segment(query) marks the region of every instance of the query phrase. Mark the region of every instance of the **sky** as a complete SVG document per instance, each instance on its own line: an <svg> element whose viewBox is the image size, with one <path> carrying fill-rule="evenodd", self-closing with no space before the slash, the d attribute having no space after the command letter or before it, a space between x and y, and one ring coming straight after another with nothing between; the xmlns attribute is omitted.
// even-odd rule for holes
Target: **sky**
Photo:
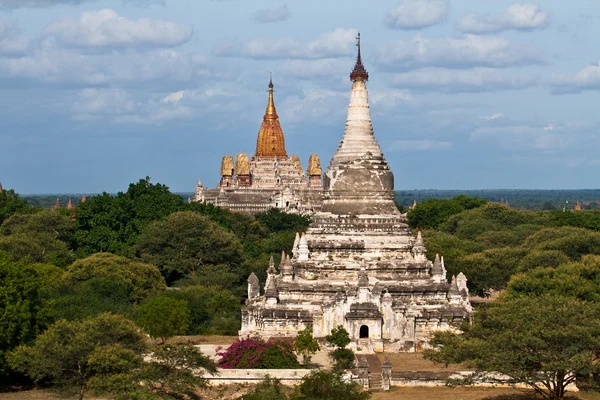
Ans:
<svg viewBox="0 0 600 400"><path fill-rule="evenodd" d="M325 168L343 135L351 82L348 77L355 61L357 31L361 33L363 62L370 75L368 84L374 132L394 173L396 189L556 189L597 188L600 169L600 0L546 0L535 2L460 0L342 1L286 0L0 0L0 183L22 194L115 192L125 190L128 184L146 176L179 192L192 192L199 177L208 188L217 185L221 157L241 153L252 155L267 101L269 73L273 74L276 105L289 154L299 154L305 168L310 153L318 153Z"/></svg>

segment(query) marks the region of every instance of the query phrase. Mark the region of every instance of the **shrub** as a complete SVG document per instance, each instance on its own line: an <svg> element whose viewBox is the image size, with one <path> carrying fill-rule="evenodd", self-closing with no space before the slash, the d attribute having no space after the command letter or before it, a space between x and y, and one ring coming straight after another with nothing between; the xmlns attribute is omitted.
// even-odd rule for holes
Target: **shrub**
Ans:
<svg viewBox="0 0 600 400"><path fill-rule="evenodd" d="M320 347L317 341L313 338L312 331L312 327L308 327L301 331L300 331L294 342L293 346L297 353L301 354L303 357L303 363L306 365L310 364L311 358L316 352L320 350Z"/></svg>
<svg viewBox="0 0 600 400"><path fill-rule="evenodd" d="M355 356L353 351L349 349L342 348L338 348L330 352L329 355L334 364L334 370L341 371L354 368L355 364Z"/></svg>
<svg viewBox="0 0 600 400"><path fill-rule="evenodd" d="M218 364L221 368L228 369L240 368L243 369L277 369L298 368L300 365L293 351L292 341L289 339L277 339L273 338L268 341L256 337L254 338L248 337L243 339L239 339L231 345L223 352L219 347L217 355L221 357Z"/></svg>
<svg viewBox="0 0 600 400"><path fill-rule="evenodd" d="M349 334L341 325L331 330L330 334L325 337L326 341L332 345L336 346L338 348L345 348L351 341Z"/></svg>
<svg viewBox="0 0 600 400"><path fill-rule="evenodd" d="M371 398L371 393L367 391L362 391L361 385L356 382L348 382L344 381L339 373L327 371L315 371L304 377L301 384L297 388L295 392L291 397L292 400L367 400Z"/></svg>

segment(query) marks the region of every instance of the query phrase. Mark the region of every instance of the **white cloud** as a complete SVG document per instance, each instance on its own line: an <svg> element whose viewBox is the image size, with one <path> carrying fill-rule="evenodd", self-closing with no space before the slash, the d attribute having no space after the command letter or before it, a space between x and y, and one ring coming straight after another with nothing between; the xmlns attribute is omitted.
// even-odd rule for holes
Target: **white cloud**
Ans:
<svg viewBox="0 0 600 400"><path fill-rule="evenodd" d="M193 30L189 27L171 22L144 18L136 20L132 20L118 15L114 10L107 9L82 13L79 18L65 17L51 23L44 29L43 34L47 36L54 36L66 45L75 47L108 48L115 47L119 48L128 47L174 47L186 43L192 38Z"/></svg>
<svg viewBox="0 0 600 400"><path fill-rule="evenodd" d="M179 91L177 92L171 93L164 97L162 100L163 103L173 103L175 104L182 100L183 96L184 98L185 91Z"/></svg>
<svg viewBox="0 0 600 400"><path fill-rule="evenodd" d="M375 112L379 114L383 114L399 106L414 103L414 98L409 90L392 90L390 91L375 91L369 93L369 101L372 112Z"/></svg>
<svg viewBox="0 0 600 400"><path fill-rule="evenodd" d="M458 38L427 39L418 35L411 40L402 40L379 47L376 52L376 63L388 69L412 69L429 66L452 68L470 68L475 66L490 67L505 67L543 64L544 60L540 52L534 48L514 45L505 39L499 37L468 35Z"/></svg>
<svg viewBox="0 0 600 400"><path fill-rule="evenodd" d="M355 38L357 31L353 29L347 29L339 28L333 31L325 33L308 43L304 43L295 39L288 38L274 39L256 39L244 42L233 40L223 43L213 49L213 54L224 57L237 57L254 59L258 60L271 59L283 59L287 58L296 59L308 59L329 58L349 56L355 54Z"/></svg>
<svg viewBox="0 0 600 400"><path fill-rule="evenodd" d="M548 82L554 93L573 93L591 90L600 90L600 61L584 68L573 76L562 74L555 74Z"/></svg>
<svg viewBox="0 0 600 400"><path fill-rule="evenodd" d="M566 148L572 145L574 141L572 133L580 130L580 127L568 126L560 126L552 125L554 129L547 129L549 125L511 125L513 126L480 127L474 130L470 136L471 140L478 141L487 141L495 143L504 148L522 150L558 150Z"/></svg>
<svg viewBox="0 0 600 400"><path fill-rule="evenodd" d="M284 98L277 106L280 119L287 124L302 123L306 124L308 120L313 123L326 124L334 124L343 119L346 113L348 102L348 94L345 92L340 92L318 88L307 88L303 90L301 95L295 95Z"/></svg>
<svg viewBox="0 0 600 400"><path fill-rule="evenodd" d="M480 118L486 120L494 120L502 118L506 117L505 116L505 115L501 113L496 113L489 115L485 116L481 116Z"/></svg>
<svg viewBox="0 0 600 400"><path fill-rule="evenodd" d="M468 14L459 21L456 27L459 31L478 34L498 32L505 30L529 30L542 29L547 27L550 21L550 14L542 10L538 4L530 3L517 3L510 6L504 15L498 16Z"/></svg>
<svg viewBox="0 0 600 400"><path fill-rule="evenodd" d="M117 85L128 87L144 83L146 88L165 88L169 89L202 79L207 81L228 80L234 79L238 73L235 66L218 64L194 53L184 53L170 49L161 49L139 52L132 50L105 54L91 53L79 53L71 49L66 49L54 46L50 43L46 43L25 56L0 59L0 85L2 78L11 82L22 80L31 84L80 86Z"/></svg>
<svg viewBox="0 0 600 400"><path fill-rule="evenodd" d="M98 0L0 0L0 9L34 8L45 8L60 5L76 5L94 2ZM144 7L154 4L165 4L165 0L122 0L122 4Z"/></svg>
<svg viewBox="0 0 600 400"><path fill-rule="evenodd" d="M291 15L290 11L287 5L288 4L284 4L278 8L272 9L263 9L259 10L252 15L253 20L258 23L271 23L280 22L288 19Z"/></svg>
<svg viewBox="0 0 600 400"><path fill-rule="evenodd" d="M439 23L445 20L449 14L450 8L447 0L401 0L399 4L394 8L389 10L386 14L384 21L387 26L394 29L418 29L428 27Z"/></svg>
<svg viewBox="0 0 600 400"><path fill-rule="evenodd" d="M388 150L392 152L405 152L422 151L426 151L447 150L453 148L453 143L446 141L422 140L398 140L393 142L390 146Z"/></svg>
<svg viewBox="0 0 600 400"><path fill-rule="evenodd" d="M86 120L95 119L104 116L125 115L133 112L135 107L135 103L131 95L127 92L121 89L106 89L86 88L79 92L73 108L74 115L74 119L81 120Z"/></svg>
<svg viewBox="0 0 600 400"><path fill-rule="evenodd" d="M0 54L11 56L18 56L26 54L30 47L31 42L29 38L23 35L21 30L16 23L16 22L4 19L5 20L0 20Z"/></svg>
<svg viewBox="0 0 600 400"><path fill-rule="evenodd" d="M533 86L537 83L537 79L529 77L524 77L519 74L513 73L509 73L490 68L477 68L465 70L461 70L440 68L426 68L392 75L391 82L392 86L407 88L424 91L435 92L455 93L464 92L478 92L522 89Z"/></svg>
<svg viewBox="0 0 600 400"><path fill-rule="evenodd" d="M203 89L184 90L161 95L150 96L143 94L139 95L140 101L134 102L132 95L121 90L103 89L98 90L94 89L81 91L86 95L74 108L75 112L75 119L95 119L104 118L114 123L125 124L160 125L173 121L187 120L208 115L212 116L223 113L229 115L233 112L239 112L243 104L231 98L236 94L217 88L201 88Z"/></svg>

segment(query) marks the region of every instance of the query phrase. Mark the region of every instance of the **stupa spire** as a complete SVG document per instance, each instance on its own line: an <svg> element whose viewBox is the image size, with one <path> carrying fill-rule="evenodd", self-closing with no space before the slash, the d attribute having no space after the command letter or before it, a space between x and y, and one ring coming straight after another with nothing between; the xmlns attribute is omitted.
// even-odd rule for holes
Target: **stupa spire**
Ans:
<svg viewBox="0 0 600 400"><path fill-rule="evenodd" d="M271 73L270 77L269 88L269 96L267 106L261 127L259 131L255 156L272 156L287 157L283 132L280 125L274 102L274 87Z"/></svg>
<svg viewBox="0 0 600 400"><path fill-rule="evenodd" d="M358 50L356 62L353 70L350 75L350 80L355 81L359 80L368 81L369 75L362 63L361 53L360 32L358 32L357 38L357 44Z"/></svg>
<svg viewBox="0 0 600 400"><path fill-rule="evenodd" d="M352 84L345 128L343 137L324 177L323 186L324 191L323 204L321 211L335 214L378 215L400 215L394 203L394 179L373 132L366 81L369 75L363 67L359 46L357 61L351 74Z"/></svg>

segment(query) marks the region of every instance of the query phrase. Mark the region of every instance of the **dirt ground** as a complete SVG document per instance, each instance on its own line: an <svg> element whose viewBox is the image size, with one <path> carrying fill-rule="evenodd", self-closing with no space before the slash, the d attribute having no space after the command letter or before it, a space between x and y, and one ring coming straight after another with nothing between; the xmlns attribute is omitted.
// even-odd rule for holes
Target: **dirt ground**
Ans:
<svg viewBox="0 0 600 400"><path fill-rule="evenodd" d="M403 399L420 400L442 399L447 400L531 400L537 399L523 390L511 389L485 388L452 388L446 387L424 388L409 387L401 388L397 387L387 392L376 392L370 400L399 400ZM249 385L230 385L226 386L215 387L201 391L202 398L208 400L234 400L249 391ZM54 400L65 399L53 396L50 392L39 390L11 393L0 393L0 400ZM600 392L575 393L572 400L600 400ZM102 400L95 398L89 398L86 400Z"/></svg>
<svg viewBox="0 0 600 400"><path fill-rule="evenodd" d="M465 388L435 387L431 388L415 387L396 387L387 392L379 392L374 394L371 400L396 400L400 399L421 400L441 399L448 400L538 400L540 399L534 396L531 392L517 389L483 388ZM588 392L590 393L574 393L570 399L576 400L600 400L600 393Z"/></svg>
<svg viewBox="0 0 600 400"><path fill-rule="evenodd" d="M387 356L392 364L393 371L428 371L435 372L458 371L468 370L468 367L459 364L457 365L449 365L447 368L440 364L437 364L423 358L422 353L379 353L378 356L382 363Z"/></svg>

